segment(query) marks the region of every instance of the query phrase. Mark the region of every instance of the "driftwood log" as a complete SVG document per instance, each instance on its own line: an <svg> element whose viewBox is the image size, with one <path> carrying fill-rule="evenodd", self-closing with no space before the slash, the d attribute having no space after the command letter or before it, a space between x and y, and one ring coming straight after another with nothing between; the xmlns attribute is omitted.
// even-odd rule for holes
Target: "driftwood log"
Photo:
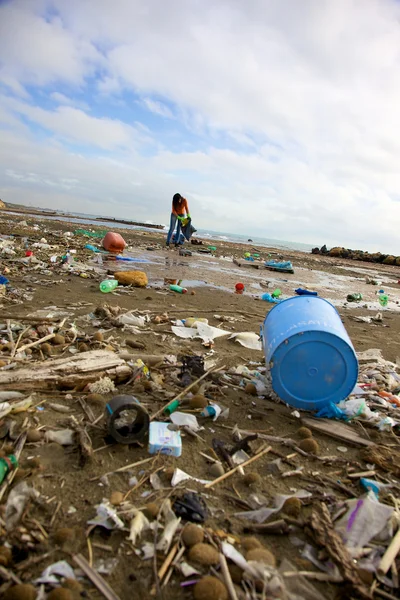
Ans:
<svg viewBox="0 0 400 600"><path fill-rule="evenodd" d="M79 385L90 383L103 377L107 377L118 382L126 380L131 376L132 372L126 362L115 353L102 350L94 350L67 357L51 359L10 371L0 372L0 389L27 390L39 389L70 388Z"/></svg>

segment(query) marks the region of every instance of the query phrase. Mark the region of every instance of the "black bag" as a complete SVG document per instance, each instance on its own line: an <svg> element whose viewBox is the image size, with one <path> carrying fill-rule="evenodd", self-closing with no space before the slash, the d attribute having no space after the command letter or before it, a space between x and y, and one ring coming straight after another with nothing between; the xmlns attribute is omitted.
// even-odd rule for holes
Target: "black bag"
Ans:
<svg viewBox="0 0 400 600"><path fill-rule="evenodd" d="M193 234L197 231L193 226L191 220L191 218L188 218L186 224L181 226L181 231L187 241L189 241Z"/></svg>

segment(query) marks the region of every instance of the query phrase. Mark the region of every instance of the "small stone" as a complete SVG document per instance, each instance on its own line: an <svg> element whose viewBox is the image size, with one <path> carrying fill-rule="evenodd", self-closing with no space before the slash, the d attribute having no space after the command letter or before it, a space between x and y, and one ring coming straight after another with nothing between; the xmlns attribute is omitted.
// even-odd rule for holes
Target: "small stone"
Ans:
<svg viewBox="0 0 400 600"><path fill-rule="evenodd" d="M0 565L6 567L11 563L12 559L12 553L11 549L5 546L0 546Z"/></svg>
<svg viewBox="0 0 400 600"><path fill-rule="evenodd" d="M51 341L53 345L64 345L65 343L65 337L57 333Z"/></svg>
<svg viewBox="0 0 400 600"><path fill-rule="evenodd" d="M217 550L212 546L208 544L202 543L198 543L191 547L189 554L189 560L204 566L208 566L217 565L219 562L219 554Z"/></svg>
<svg viewBox="0 0 400 600"><path fill-rule="evenodd" d="M58 587L60 588L53 589L47 596L47 600L74 600L74 596L72 592L72 591L63 587Z"/></svg>
<svg viewBox="0 0 400 600"><path fill-rule="evenodd" d="M291 497L293 498L288 498L285 502L282 508L282 511L287 515L296 518L300 515L302 504L299 498L295 497Z"/></svg>
<svg viewBox="0 0 400 600"><path fill-rule="evenodd" d="M193 594L195 600L228 600L228 591L225 585L217 578L213 576L208 576L203 577L200 581L198 581L194 587Z"/></svg>
<svg viewBox="0 0 400 600"><path fill-rule="evenodd" d="M121 504L124 500L124 495L122 492L118 491L113 491L111 494L110 499L110 503L115 506L117 506Z"/></svg>
<svg viewBox="0 0 400 600"><path fill-rule="evenodd" d="M193 289L191 292L192 297L193 296L197 294L196 293Z"/></svg>
<svg viewBox="0 0 400 600"><path fill-rule="evenodd" d="M304 451L311 454L315 454L315 455L319 454L319 446L316 440L312 438L308 438L303 440L299 443L299 448Z"/></svg>
<svg viewBox="0 0 400 600"><path fill-rule="evenodd" d="M89 394L86 398L86 402L92 405L96 405L99 406L104 407L107 401L106 399L103 395L95 393L91 393L93 394Z"/></svg>
<svg viewBox="0 0 400 600"><path fill-rule="evenodd" d="M31 443L35 443L40 441L41 440L43 436L42 432L36 429L32 428L29 428L27 432L27 442Z"/></svg>
<svg viewBox="0 0 400 600"><path fill-rule="evenodd" d="M184 528L182 534L182 539L186 547L191 547L202 543L204 539L204 532L202 528L192 523L188 523Z"/></svg>
<svg viewBox="0 0 400 600"><path fill-rule="evenodd" d="M255 396L257 395L257 390L256 386L252 383L247 383L245 387L245 392L248 394Z"/></svg>
<svg viewBox="0 0 400 600"><path fill-rule="evenodd" d="M259 484L262 482L262 478L260 474L258 473L253 472L246 474L243 478L243 483L248 486L254 486Z"/></svg>
<svg viewBox="0 0 400 600"><path fill-rule="evenodd" d="M13 586L6 591L4 595L4 600L35 600L37 596L37 592L33 585L29 584L18 584Z"/></svg>
<svg viewBox="0 0 400 600"><path fill-rule="evenodd" d="M305 427L300 427L297 432L298 436L303 439L311 438L312 436L312 432L309 428Z"/></svg>
<svg viewBox="0 0 400 600"><path fill-rule="evenodd" d="M215 478L219 477L225 473L225 471L221 463L219 462L212 464L209 469L209 474Z"/></svg>
<svg viewBox="0 0 400 600"><path fill-rule="evenodd" d="M192 397L189 401L189 407L192 409L197 409L204 408L208 406L208 402L207 397L206 399L204 395L198 394Z"/></svg>
<svg viewBox="0 0 400 600"><path fill-rule="evenodd" d="M252 536L248 536L248 537L241 538L241 542L240 540L241 545L245 552L249 552L250 550L263 547L261 543L256 537Z"/></svg>
<svg viewBox="0 0 400 600"><path fill-rule="evenodd" d="M103 333L99 331L93 335L93 340L99 342L103 342L104 338Z"/></svg>
<svg viewBox="0 0 400 600"><path fill-rule="evenodd" d="M50 344L48 343L44 343L40 345L40 349L42 350L43 354L47 355L51 355L52 353L52 348Z"/></svg>
<svg viewBox="0 0 400 600"><path fill-rule="evenodd" d="M262 547L263 548L255 548L247 552L246 557L246 561L252 561L261 562L267 565L275 567L276 565L276 559L274 555L266 548Z"/></svg>
<svg viewBox="0 0 400 600"><path fill-rule="evenodd" d="M151 502L147 504L143 510L144 515L150 520L152 520L156 519L159 513L160 509L160 505L154 502Z"/></svg>
<svg viewBox="0 0 400 600"><path fill-rule="evenodd" d="M70 528L61 528L57 530L56 530L54 534L54 540L56 544L62 546L67 543L72 542L75 540L75 533L74 529Z"/></svg>
<svg viewBox="0 0 400 600"><path fill-rule="evenodd" d="M126 345L132 348L137 349L145 349L145 347L146 347L144 343L133 338L130 338L126 339Z"/></svg>
<svg viewBox="0 0 400 600"><path fill-rule="evenodd" d="M83 342L79 344L78 347L79 352L85 352L89 351L89 346L85 343Z"/></svg>
<svg viewBox="0 0 400 600"><path fill-rule="evenodd" d="M74 595L75 596L80 596L84 588L83 588L82 584L75 579L72 578L68 578L63 581L62 586L62 587L67 589L71 591Z"/></svg>
<svg viewBox="0 0 400 600"><path fill-rule="evenodd" d="M6 366L8 363L4 361L0 360L0 368Z"/></svg>
<svg viewBox="0 0 400 600"><path fill-rule="evenodd" d="M175 471L175 468L173 467L167 467L164 471L165 476L170 483L171 481Z"/></svg>

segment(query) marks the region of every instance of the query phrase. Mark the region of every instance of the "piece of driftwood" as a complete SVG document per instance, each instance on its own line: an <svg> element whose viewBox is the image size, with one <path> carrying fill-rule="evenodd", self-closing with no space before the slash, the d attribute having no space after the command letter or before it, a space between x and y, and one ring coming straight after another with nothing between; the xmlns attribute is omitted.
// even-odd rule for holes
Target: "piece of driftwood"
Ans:
<svg viewBox="0 0 400 600"><path fill-rule="evenodd" d="M344 580L343 597L366 600L372 597L357 571L357 567L342 539L339 534L335 531L329 511L324 503L319 503L313 510L308 524L309 526L308 532L314 539L316 543L324 548L333 562L337 565L340 573Z"/></svg>
<svg viewBox="0 0 400 600"><path fill-rule="evenodd" d="M41 363L35 363L30 366L10 371L0 371L0 389L6 389L20 390L40 388L53 388L59 386L72 387L77 384L92 382L102 377L108 377L114 380L123 381L129 378L132 372L124 360L114 353L102 350L94 350L67 357L50 359Z"/></svg>
<svg viewBox="0 0 400 600"><path fill-rule="evenodd" d="M324 419L302 418L302 424L306 427L324 434L336 439L346 442L351 445L356 446L372 446L376 445L372 441L362 437L352 430L352 428L342 423L331 420Z"/></svg>
<svg viewBox="0 0 400 600"><path fill-rule="evenodd" d="M264 262L260 261L251 261L243 259L234 259L233 261L237 266L258 269L265 269L266 267Z"/></svg>

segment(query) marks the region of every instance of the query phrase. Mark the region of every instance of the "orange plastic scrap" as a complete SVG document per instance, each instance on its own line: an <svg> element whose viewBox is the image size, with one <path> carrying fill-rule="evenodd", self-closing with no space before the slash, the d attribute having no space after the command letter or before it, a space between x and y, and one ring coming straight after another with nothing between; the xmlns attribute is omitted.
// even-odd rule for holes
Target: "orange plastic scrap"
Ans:
<svg viewBox="0 0 400 600"><path fill-rule="evenodd" d="M394 404L399 407L400 407L400 398L391 393L385 391L381 391L377 394L381 397L387 400L389 400L387 401Z"/></svg>
<svg viewBox="0 0 400 600"><path fill-rule="evenodd" d="M103 239L102 243L103 247L106 251L115 253L119 253L123 252L127 244L122 236L118 233L112 232L108 232Z"/></svg>

